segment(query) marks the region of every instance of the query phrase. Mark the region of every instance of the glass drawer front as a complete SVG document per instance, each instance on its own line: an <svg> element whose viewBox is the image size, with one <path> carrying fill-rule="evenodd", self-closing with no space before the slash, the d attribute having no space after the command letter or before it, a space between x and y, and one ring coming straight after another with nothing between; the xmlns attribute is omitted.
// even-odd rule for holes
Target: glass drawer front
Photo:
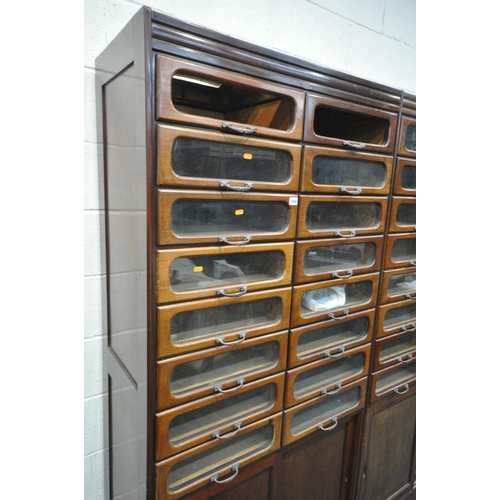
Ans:
<svg viewBox="0 0 500 500"><path fill-rule="evenodd" d="M401 186L404 190L415 191L416 189L416 166L408 164L403 167L401 175Z"/></svg>
<svg viewBox="0 0 500 500"><path fill-rule="evenodd" d="M405 195L416 196L416 161L414 160L402 158L398 158L395 178L394 191L394 195Z"/></svg>
<svg viewBox="0 0 500 500"><path fill-rule="evenodd" d="M387 363L393 360L401 362L405 362L412 358L412 353L414 353L416 349L416 333L414 332L401 336L383 343L380 347L379 354L379 363L382 364Z"/></svg>
<svg viewBox="0 0 500 500"><path fill-rule="evenodd" d="M393 197L393 205L391 211L391 222L389 230L392 232L405 231L416 231L416 199L414 198Z"/></svg>
<svg viewBox="0 0 500 500"><path fill-rule="evenodd" d="M393 333L411 331L415 330L416 326L416 303L407 301L395 305L383 306L380 308L379 323L381 323L378 328L377 337L383 337Z"/></svg>
<svg viewBox="0 0 500 500"><path fill-rule="evenodd" d="M387 268L392 268L406 266L416 266L416 235L400 235L398 236L388 236L388 249L387 253L389 257L386 261L385 266Z"/></svg>
<svg viewBox="0 0 500 500"><path fill-rule="evenodd" d="M389 278L388 283L387 290L387 294L389 297L394 296L406 295L411 293L412 294L416 292L416 273L414 272L408 273L395 275Z"/></svg>
<svg viewBox="0 0 500 500"><path fill-rule="evenodd" d="M416 152L416 125L414 124L409 124L406 130L404 143L405 149L412 152Z"/></svg>
<svg viewBox="0 0 500 500"><path fill-rule="evenodd" d="M392 368L378 376L375 385L375 396L379 396L388 392L396 392L402 394L408 391L408 383L414 381L416 377L416 363L412 362L411 364L396 367L394 370Z"/></svg>

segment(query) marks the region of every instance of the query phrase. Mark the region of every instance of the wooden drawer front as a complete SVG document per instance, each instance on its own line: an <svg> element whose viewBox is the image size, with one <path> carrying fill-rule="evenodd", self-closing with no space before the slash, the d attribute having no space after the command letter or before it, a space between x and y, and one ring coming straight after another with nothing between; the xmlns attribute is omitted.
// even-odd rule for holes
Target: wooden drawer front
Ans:
<svg viewBox="0 0 500 500"><path fill-rule="evenodd" d="M416 119L408 117L403 117L402 122L400 128L400 132L401 138L400 143L399 154L405 156L416 157Z"/></svg>
<svg viewBox="0 0 500 500"><path fill-rule="evenodd" d="M397 118L396 114L332 98L322 97L308 94L306 104L306 115L304 125L304 141L351 149L384 153L393 153L396 134Z"/></svg>
<svg viewBox="0 0 500 500"><path fill-rule="evenodd" d="M158 358L175 355L210 347L217 347L221 349L229 349L236 345L246 345L249 339L289 328L290 307L292 292L291 287L282 289L251 293L242 297L209 299L179 304L158 307L158 331L157 354Z"/></svg>
<svg viewBox="0 0 500 500"><path fill-rule="evenodd" d="M402 395L415 390L416 378L416 359L414 358L407 363L395 365L373 374L371 387L370 402L373 402L381 398L395 394Z"/></svg>
<svg viewBox="0 0 500 500"><path fill-rule="evenodd" d="M245 427L232 439L225 441L217 440L203 444L191 450L182 453L156 464L156 500L176 499L196 489L213 484L229 482L237 478L240 468L279 449L282 423L282 417L281 413L272 417L261 420Z"/></svg>
<svg viewBox="0 0 500 500"><path fill-rule="evenodd" d="M330 194L335 193L351 195L389 195L391 184L391 178L393 159L389 157L359 152L350 152L318 147L306 146L304 150L301 186L301 192L322 192Z"/></svg>
<svg viewBox="0 0 500 500"><path fill-rule="evenodd" d="M242 345L236 346L230 349L226 347L210 349L158 362L157 409L161 410L205 396L232 393L236 392L247 383L284 370L286 366L288 332L285 331L254 339L250 339Z"/></svg>
<svg viewBox="0 0 500 500"><path fill-rule="evenodd" d="M376 338L382 338L397 333L412 332L416 330L416 302L412 299L380 306L377 321Z"/></svg>
<svg viewBox="0 0 500 500"><path fill-rule="evenodd" d="M282 239L291 239L295 237L297 206L297 196L270 194L263 195L244 193L227 193L204 191L175 191L159 189L158 194L158 245L202 243L221 243L239 246L255 241L264 241Z"/></svg>
<svg viewBox="0 0 500 500"><path fill-rule="evenodd" d="M157 303L172 302L207 297L239 297L251 291L281 286L290 285L292 272L294 247L293 242L232 247L228 246L161 250L157 250Z"/></svg>
<svg viewBox="0 0 500 500"><path fill-rule="evenodd" d="M343 280L354 275L365 274L370 272L379 271L381 262L383 241L383 236L376 236L368 238L351 238L347 240L339 239L299 241L296 245L295 258L295 270L294 283L298 284L330 279L336 279Z"/></svg>
<svg viewBox="0 0 500 500"><path fill-rule="evenodd" d="M416 331L398 334L390 336L376 342L374 350L373 371L377 371L393 365L407 363L416 357Z"/></svg>
<svg viewBox="0 0 500 500"><path fill-rule="evenodd" d="M335 359L325 359L307 364L287 372L285 400L285 407L288 408L307 400L322 395L333 395L339 392L343 386L353 381L368 375L371 345L366 345L349 350Z"/></svg>
<svg viewBox="0 0 500 500"><path fill-rule="evenodd" d="M346 318L354 312L374 307L376 303L379 280L379 273L366 275L350 278L344 281L328 281L297 286L293 286L292 311L292 327L298 326L325 319L337 319Z"/></svg>
<svg viewBox="0 0 500 500"><path fill-rule="evenodd" d="M347 350L371 342L374 329L375 308L350 315L346 318L339 320L335 319L309 325L291 330L288 354L288 366L292 368L300 366L310 362L328 358L338 358Z"/></svg>
<svg viewBox="0 0 500 500"><path fill-rule="evenodd" d="M400 197L393 197L389 225L389 232L399 232L403 231L412 232L416 231L416 198Z"/></svg>
<svg viewBox="0 0 500 500"><path fill-rule="evenodd" d="M406 266L408 267L412 267L416 266L416 234L410 234L407 233L403 234L398 234L387 236L387 245L385 255L384 269L388 269L401 268Z"/></svg>
<svg viewBox="0 0 500 500"><path fill-rule="evenodd" d="M157 164L157 182L161 185L180 187L221 189L231 191L298 191L301 151L300 145L237 136L216 132L163 125L157 125L157 141L158 145Z"/></svg>
<svg viewBox="0 0 500 500"><path fill-rule="evenodd" d="M395 179L394 194L399 195L403 195L416 196L416 161L414 160L399 158L397 161L397 165Z"/></svg>
<svg viewBox="0 0 500 500"><path fill-rule="evenodd" d="M247 425L282 410L283 406L284 382L285 374L281 373L255 382L250 383L235 394L222 394L218 396L211 396L161 413L156 416L156 459L160 460L206 442L213 441L222 441L234 438Z"/></svg>
<svg viewBox="0 0 500 500"><path fill-rule="evenodd" d="M323 395L296 406L290 409L285 410L283 420L283 428L282 445L285 446L307 435L317 431L326 431L334 429L337 425L339 420L355 413L364 407L366 398L366 378L365 378L342 387L340 391L334 395Z"/></svg>
<svg viewBox="0 0 500 500"><path fill-rule="evenodd" d="M386 303L397 302L405 299L416 300L416 268L408 269L407 268L383 272L382 286L381 287L381 303L386 304Z"/></svg>
<svg viewBox="0 0 500 500"><path fill-rule="evenodd" d="M298 238L338 237L349 238L360 235L380 234L384 232L388 199L372 197L314 196L301 195L299 201L299 217L297 234Z"/></svg>
<svg viewBox="0 0 500 500"><path fill-rule="evenodd" d="M268 136L298 141L302 139L302 131L304 103L304 94L298 91L206 66L191 63L162 55L157 55L156 66L156 114L158 119L209 127L238 134Z"/></svg>

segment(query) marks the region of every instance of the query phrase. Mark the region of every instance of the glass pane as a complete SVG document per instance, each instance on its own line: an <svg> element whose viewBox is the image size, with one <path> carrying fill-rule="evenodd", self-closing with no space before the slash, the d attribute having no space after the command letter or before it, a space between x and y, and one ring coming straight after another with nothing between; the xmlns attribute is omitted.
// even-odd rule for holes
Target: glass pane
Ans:
<svg viewBox="0 0 500 500"><path fill-rule="evenodd" d="M416 226L416 203L400 203L397 209L396 218L396 224L399 226Z"/></svg>
<svg viewBox="0 0 500 500"><path fill-rule="evenodd" d="M387 295L390 296L412 293L416 292L416 272L412 272L407 274L401 274L395 275L390 278L388 282Z"/></svg>
<svg viewBox="0 0 500 500"><path fill-rule="evenodd" d="M334 417L352 408L356 407L360 400L360 388L356 387L352 389L337 395L333 395L317 404L308 407L303 410L299 411L292 417L291 428L291 433L295 435L309 428L322 424L327 428L328 424L324 424L326 420Z"/></svg>
<svg viewBox="0 0 500 500"><path fill-rule="evenodd" d="M416 320L416 305L415 303L403 306L389 309L384 316L384 320L383 324L384 330L388 330L399 327L414 323Z"/></svg>
<svg viewBox="0 0 500 500"><path fill-rule="evenodd" d="M234 121L251 125L272 128L282 130L288 130L293 123L294 111L293 101L288 98L258 90L218 81L193 74L185 73L178 73L173 76L172 85L172 103L179 112L223 120Z"/></svg>
<svg viewBox="0 0 500 500"><path fill-rule="evenodd" d="M301 302L301 314L303 317L313 313L331 311L344 307L353 306L365 303L371 299L372 289L372 281L361 281L363 282L353 283L346 285L339 285L310 291L303 294Z"/></svg>
<svg viewBox="0 0 500 500"><path fill-rule="evenodd" d="M367 334L369 325L369 319L364 317L353 320L347 321L343 323L329 325L309 331L300 336L297 346L297 356L302 359L320 352L330 350L335 346L342 345L359 341L365 338Z"/></svg>
<svg viewBox="0 0 500 500"><path fill-rule="evenodd" d="M382 344L379 357L380 362L386 362L392 359L395 359L408 353L414 352L416 349L416 333L412 333Z"/></svg>
<svg viewBox="0 0 500 500"><path fill-rule="evenodd" d="M374 144L381 145L386 144L389 125L388 120L381 118L359 114L324 106L318 106L315 111L314 120L314 131L317 135L322 136Z"/></svg>
<svg viewBox="0 0 500 500"><path fill-rule="evenodd" d="M307 208L306 217L306 227L310 230L335 230L339 231L353 229L374 229L380 226L381 207L378 203L318 202L311 202Z"/></svg>
<svg viewBox="0 0 500 500"><path fill-rule="evenodd" d="M191 342L241 332L248 329L270 326L279 322L282 312L282 299L278 297L272 297L267 299L243 302L230 305L196 309L196 310L180 312L173 317L170 326L170 334L172 342L180 345Z"/></svg>
<svg viewBox="0 0 500 500"><path fill-rule="evenodd" d="M263 370L271 369L277 363L278 343L274 341L236 351L221 354L182 364L173 369L170 376L170 391L172 395L177 396L192 391L223 383L227 381L232 381Z"/></svg>
<svg viewBox="0 0 500 500"><path fill-rule="evenodd" d="M416 238L403 238L395 240L395 241L392 247L391 257L391 261L395 263L401 262L412 261L416 260Z"/></svg>
<svg viewBox="0 0 500 500"><path fill-rule="evenodd" d="M211 433L227 425L232 422L236 422L272 407L276 398L276 388L275 384L268 384L251 391L233 396L225 400L214 403L177 416L171 422L169 428L169 442L174 445L178 445L202 435Z"/></svg>
<svg viewBox="0 0 500 500"><path fill-rule="evenodd" d="M306 371L297 376L294 385L294 397L299 398L316 391L324 389L332 390L336 384L344 380L362 372L365 360L365 353L358 353L358 354L341 359L337 361L328 363L311 370Z"/></svg>
<svg viewBox="0 0 500 500"><path fill-rule="evenodd" d="M287 229L289 220L289 208L286 202L256 201L179 199L173 203L171 217L172 229L174 233L181 236L186 235L200 235L213 234L225 236L230 235L239 235L245 233L276 233L283 232Z"/></svg>
<svg viewBox="0 0 500 500"><path fill-rule="evenodd" d="M416 125L412 124L407 127L405 139L405 148L409 151L416 151Z"/></svg>
<svg viewBox="0 0 500 500"><path fill-rule="evenodd" d="M179 138L174 141L172 148L172 169L177 175L187 177L218 179L224 179L259 182L285 182L291 177L292 163L291 155L286 151L236 145L227 143L222 143L186 138Z"/></svg>
<svg viewBox="0 0 500 500"><path fill-rule="evenodd" d="M405 189L412 190L416 190L416 165L404 165L401 175L401 187Z"/></svg>
<svg viewBox="0 0 500 500"><path fill-rule="evenodd" d="M170 270L170 283L173 291L178 292L201 289L209 287L223 287L237 283L246 283L276 279L282 276L284 272L285 260L283 252L279 251L270 251L268 252L257 252L226 254L222 259L220 255L206 255L175 259L172 263Z"/></svg>
<svg viewBox="0 0 500 500"><path fill-rule="evenodd" d="M241 436L237 436L233 439L178 463L171 468L168 474L168 488L171 492L175 492L196 482L204 478L207 479L226 467L234 465L248 457L266 449L271 445L273 436L273 426L270 424Z"/></svg>
<svg viewBox="0 0 500 500"><path fill-rule="evenodd" d="M312 247L306 251L303 266L305 274L312 275L348 269L351 270L370 266L375 262L376 245L373 243L364 243L352 244L348 243L341 245L336 245Z"/></svg>
<svg viewBox="0 0 500 500"><path fill-rule="evenodd" d="M343 158L324 156L317 156L313 159L312 166L312 182L318 185L348 186L377 188L385 186L386 168L384 162L377 162Z"/></svg>
<svg viewBox="0 0 500 500"><path fill-rule="evenodd" d="M403 366L394 370L392 370L380 376L376 383L375 392L377 395L391 389L396 388L410 381L415 379L416 373L416 363L411 363L413 364Z"/></svg>

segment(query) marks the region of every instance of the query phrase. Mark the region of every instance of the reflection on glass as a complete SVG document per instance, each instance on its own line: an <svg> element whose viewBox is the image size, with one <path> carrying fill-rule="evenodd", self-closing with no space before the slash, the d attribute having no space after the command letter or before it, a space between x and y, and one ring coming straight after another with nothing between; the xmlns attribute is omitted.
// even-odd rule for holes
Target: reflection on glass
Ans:
<svg viewBox="0 0 500 500"><path fill-rule="evenodd" d="M416 260L416 238L399 238L401 239L396 239L392 247L391 257L391 261L395 263L403 262L412 261Z"/></svg>
<svg viewBox="0 0 500 500"><path fill-rule="evenodd" d="M416 125L412 124L407 127L405 139L405 147L408 151L412 151L415 152L416 150Z"/></svg>
<svg viewBox="0 0 500 500"><path fill-rule="evenodd" d="M322 202L316 201L310 203L307 208L306 215L306 227L310 230L314 231L325 230L334 230L339 231L353 229L374 229L380 226L381 206L379 203L334 202Z"/></svg>
<svg viewBox="0 0 500 500"><path fill-rule="evenodd" d="M416 350L416 333L413 332L407 335L404 335L396 339L384 343L380 349L380 353L379 358L380 362L387 362L390 360L403 356Z"/></svg>
<svg viewBox="0 0 500 500"><path fill-rule="evenodd" d="M412 303L404 306L392 308L387 310L385 314L383 324L384 330L389 330L395 328L402 327L416 322L416 304Z"/></svg>
<svg viewBox="0 0 500 500"><path fill-rule="evenodd" d="M380 376L376 382L375 393L377 395L396 388L415 379L416 373L416 362L411 364L402 366L386 373Z"/></svg>
<svg viewBox="0 0 500 500"><path fill-rule="evenodd" d="M410 272L412 273L394 275L390 278L388 282L387 295L392 296L411 293L416 293L416 272Z"/></svg>
<svg viewBox="0 0 500 500"><path fill-rule="evenodd" d="M416 165L405 165L401 173L401 188L409 190L416 190Z"/></svg>
<svg viewBox="0 0 500 500"><path fill-rule="evenodd" d="M396 218L396 224L399 226L416 226L416 203L400 203L397 209Z"/></svg>

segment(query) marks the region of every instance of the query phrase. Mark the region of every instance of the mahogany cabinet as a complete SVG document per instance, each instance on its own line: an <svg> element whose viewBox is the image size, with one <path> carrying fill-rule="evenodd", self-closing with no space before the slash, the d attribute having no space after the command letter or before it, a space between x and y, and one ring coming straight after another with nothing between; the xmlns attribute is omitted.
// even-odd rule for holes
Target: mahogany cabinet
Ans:
<svg viewBox="0 0 500 500"><path fill-rule="evenodd" d="M328 500L390 499L413 490L413 447L416 364L416 126L415 97L407 92L329 69L185 23L143 7L97 59L98 128L104 143L102 159L105 200L108 340L104 354L109 393L109 483L111 499L162 500Z"/></svg>

